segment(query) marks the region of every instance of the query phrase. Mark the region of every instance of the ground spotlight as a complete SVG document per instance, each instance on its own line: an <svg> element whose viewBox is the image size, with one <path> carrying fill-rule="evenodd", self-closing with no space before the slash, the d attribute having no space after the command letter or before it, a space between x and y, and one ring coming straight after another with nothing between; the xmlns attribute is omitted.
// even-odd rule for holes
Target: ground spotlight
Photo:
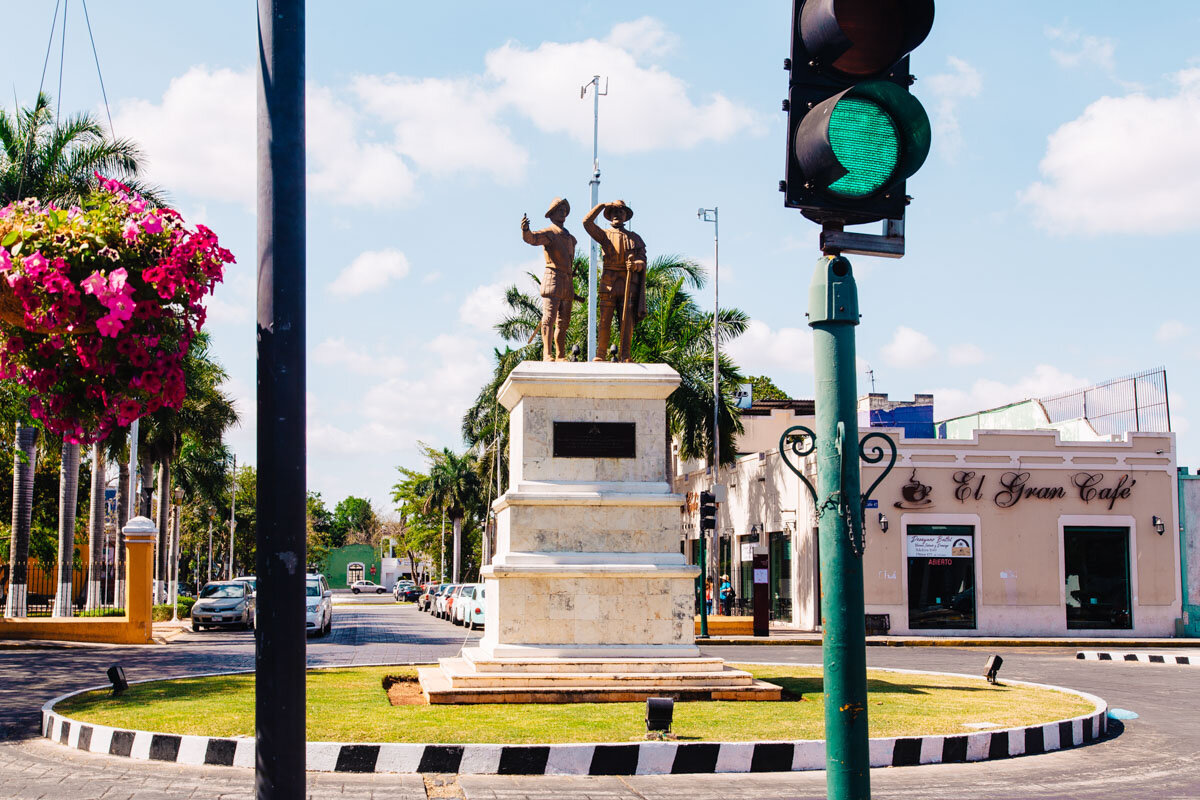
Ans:
<svg viewBox="0 0 1200 800"><path fill-rule="evenodd" d="M660 731L665 733L670 731L672 722L674 700L670 698L652 698L646 700L646 727L648 732Z"/></svg>
<svg viewBox="0 0 1200 800"><path fill-rule="evenodd" d="M998 655L991 655L988 659L985 666L985 676L990 684L997 684L996 676L1002 665L1003 661L1002 657Z"/></svg>
<svg viewBox="0 0 1200 800"><path fill-rule="evenodd" d="M117 696L128 689L128 685L123 668L119 665L113 665L107 671L107 676L113 686L112 696Z"/></svg>

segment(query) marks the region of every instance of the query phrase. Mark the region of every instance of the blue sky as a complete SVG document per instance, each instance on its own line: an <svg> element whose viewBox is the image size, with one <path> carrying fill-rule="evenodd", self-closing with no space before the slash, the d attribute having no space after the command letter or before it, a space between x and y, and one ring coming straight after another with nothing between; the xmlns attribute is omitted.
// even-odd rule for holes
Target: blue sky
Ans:
<svg viewBox="0 0 1200 800"><path fill-rule="evenodd" d="M333 502L354 493L386 506L397 465L419 466L416 441L457 447L460 416L488 374L501 289L541 260L518 236L522 212L539 222L551 197L565 195L574 208L567 224L579 238L589 198L592 106L577 91L595 72L609 77L610 94L601 100L601 200L626 199L652 255L675 252L711 264L712 227L696 220L697 207L720 207L722 299L747 311L755 323L733 350L747 372L767 374L797 397L811 397L811 347L803 312L816 251L816 226L784 207L775 185L783 177L786 77L791 2L748 3L483 3L313 2L308 8L309 152L309 485ZM925 167L909 182L908 255L899 261L855 257L863 316L857 341L862 365L893 398L932 391L939 417L1049 393L1162 364L1167 367L1181 464L1200 462L1189 420L1198 401L1195 255L1200 235L1200 7L1178 2L1096 2L988 4L943 0L930 37L914 54L915 90L934 122L934 145ZM209 328L246 420L232 438L241 460L254 460L254 5L246 2L158 3L97 0L88 6L116 132L143 142L151 172L188 219L209 224L239 258L211 306ZM29 104L38 88L54 4L45 1L6 8L9 36L0 63L18 101ZM104 111L79 0L69 4L62 88L62 109ZM57 95L59 45L56 39L44 87Z"/></svg>

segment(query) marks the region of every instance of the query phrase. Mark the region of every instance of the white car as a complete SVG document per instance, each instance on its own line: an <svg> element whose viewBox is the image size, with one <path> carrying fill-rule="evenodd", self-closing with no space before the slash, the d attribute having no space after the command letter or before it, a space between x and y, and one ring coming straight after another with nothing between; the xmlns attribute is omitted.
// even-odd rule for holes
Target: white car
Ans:
<svg viewBox="0 0 1200 800"><path fill-rule="evenodd" d="M455 593L461 584L447 584L446 589L437 596L434 604L435 608L434 615L439 618L447 619L447 611L448 601Z"/></svg>
<svg viewBox="0 0 1200 800"><path fill-rule="evenodd" d="M476 596L482 598L484 585L479 583L464 584L458 593L451 609L451 621L457 625L470 625L471 613L474 609Z"/></svg>
<svg viewBox="0 0 1200 800"><path fill-rule="evenodd" d="M331 631L332 619L332 593L324 576L320 575L308 574L305 581L306 599L306 629L311 632L315 631L318 636L325 636Z"/></svg>
<svg viewBox="0 0 1200 800"><path fill-rule="evenodd" d="M386 588L375 583L369 580L361 580L353 583L350 588L353 594L358 594L364 592L382 594L386 592Z"/></svg>

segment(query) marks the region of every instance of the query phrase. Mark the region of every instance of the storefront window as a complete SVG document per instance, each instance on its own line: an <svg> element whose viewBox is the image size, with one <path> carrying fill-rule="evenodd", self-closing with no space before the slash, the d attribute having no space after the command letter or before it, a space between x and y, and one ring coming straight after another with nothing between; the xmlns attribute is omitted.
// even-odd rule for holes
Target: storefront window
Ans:
<svg viewBox="0 0 1200 800"><path fill-rule="evenodd" d="M970 526L907 526L909 629L974 629L976 625L974 571L974 528Z"/></svg>
<svg viewBox="0 0 1200 800"><path fill-rule="evenodd" d="M754 540L758 535L739 538L740 545L739 549L740 567L739 573L740 581L740 588L738 592L737 605L746 614L752 613L753 583L753 551L757 544Z"/></svg>
<svg viewBox="0 0 1200 800"><path fill-rule="evenodd" d="M769 537L769 572L770 604L770 620L790 621L792 616L791 567L791 535L786 532L770 532Z"/></svg>
<svg viewBox="0 0 1200 800"><path fill-rule="evenodd" d="M1129 565L1128 527L1066 527L1064 533L1067 629L1132 629Z"/></svg>

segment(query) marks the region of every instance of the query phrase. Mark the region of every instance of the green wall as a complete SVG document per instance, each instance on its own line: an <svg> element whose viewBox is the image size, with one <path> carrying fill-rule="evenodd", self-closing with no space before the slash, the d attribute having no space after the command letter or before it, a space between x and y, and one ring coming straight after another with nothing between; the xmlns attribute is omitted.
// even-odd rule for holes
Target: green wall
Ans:
<svg viewBox="0 0 1200 800"><path fill-rule="evenodd" d="M355 562L364 564L363 579L372 580L378 583L381 576L381 564L379 555L372 546L363 544L350 544L330 551L321 570L327 578L331 588L348 588L347 574L348 565ZM376 573L370 573L373 566Z"/></svg>

